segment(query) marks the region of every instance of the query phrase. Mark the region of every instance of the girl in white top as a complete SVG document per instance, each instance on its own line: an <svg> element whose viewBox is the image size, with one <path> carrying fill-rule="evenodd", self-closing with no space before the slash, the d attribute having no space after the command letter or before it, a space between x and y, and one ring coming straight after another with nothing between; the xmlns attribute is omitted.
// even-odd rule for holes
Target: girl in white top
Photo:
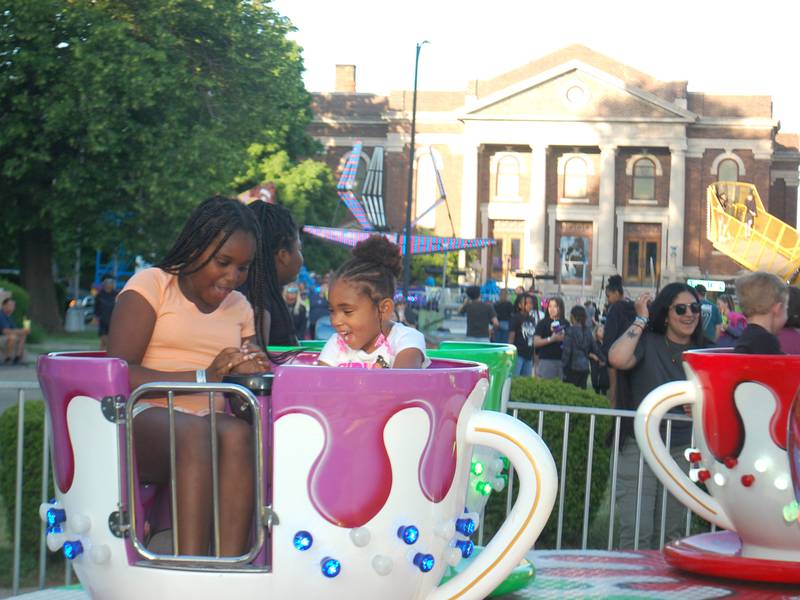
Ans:
<svg viewBox="0 0 800 600"><path fill-rule="evenodd" d="M383 236L375 235L360 243L355 247L352 258L339 268L330 285L328 301L331 323L336 332L327 342L320 354L319 361L322 365L370 368L425 368L431 363L426 356L424 336L417 330L393 321L394 311L394 295L396 280L402 269L402 260L399 248Z"/></svg>

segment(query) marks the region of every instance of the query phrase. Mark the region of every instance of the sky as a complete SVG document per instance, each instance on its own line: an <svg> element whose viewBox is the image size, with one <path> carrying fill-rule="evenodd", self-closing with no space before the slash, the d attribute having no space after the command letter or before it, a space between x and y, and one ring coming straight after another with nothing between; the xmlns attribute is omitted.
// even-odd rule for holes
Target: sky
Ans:
<svg viewBox="0 0 800 600"><path fill-rule="evenodd" d="M691 92L773 96L773 117L781 121L781 131L800 133L800 82L798 78L800 51L800 3L793 0L674 0L666 2L618 0L492 0L481 2L473 0L272 0L273 8L290 19L297 31L290 36L303 48L306 87L310 91L334 91L335 64L355 64L357 68L357 91L384 94L392 90L413 89L415 44L428 39L420 54L418 90L463 90L470 79L488 79L566 46L579 43L661 80L687 80Z"/></svg>

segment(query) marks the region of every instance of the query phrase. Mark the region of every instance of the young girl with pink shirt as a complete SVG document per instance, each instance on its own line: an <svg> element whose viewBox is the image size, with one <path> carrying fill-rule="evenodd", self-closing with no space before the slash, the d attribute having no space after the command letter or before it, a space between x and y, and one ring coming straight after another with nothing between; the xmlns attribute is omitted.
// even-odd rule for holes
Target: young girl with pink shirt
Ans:
<svg viewBox="0 0 800 600"><path fill-rule="evenodd" d="M419 368L429 366L430 360L426 357L424 336L417 330L394 321L394 297L396 281L402 270L402 260L399 248L383 236L375 235L361 242L355 247L352 258L338 269L330 286L328 301L332 327L337 331L327 342L320 354L319 361L322 365L369 368Z"/></svg>

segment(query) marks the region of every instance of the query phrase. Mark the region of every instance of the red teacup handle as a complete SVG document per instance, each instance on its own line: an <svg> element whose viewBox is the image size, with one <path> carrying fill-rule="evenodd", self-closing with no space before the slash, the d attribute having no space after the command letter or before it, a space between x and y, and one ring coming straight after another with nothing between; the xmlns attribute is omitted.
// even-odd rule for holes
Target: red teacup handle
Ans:
<svg viewBox="0 0 800 600"><path fill-rule="evenodd" d="M643 456L654 473L675 498L701 517L723 529L736 531L718 501L695 484L674 460L665 445L660 434L660 425L666 413L677 406L690 404L693 415L699 415L702 408L694 384L688 381L676 381L659 386L647 395L638 408L634 423L634 430L638 444Z"/></svg>
<svg viewBox="0 0 800 600"><path fill-rule="evenodd" d="M465 435L467 443L492 448L507 456L514 469L519 481L519 492L514 505L502 526L486 547L463 572L432 591L426 600L477 600L487 597L519 563L532 546L549 518L555 499L558 486L558 478L555 464L548 448L537 434L522 422L507 415L495 412L479 411L470 418Z"/></svg>

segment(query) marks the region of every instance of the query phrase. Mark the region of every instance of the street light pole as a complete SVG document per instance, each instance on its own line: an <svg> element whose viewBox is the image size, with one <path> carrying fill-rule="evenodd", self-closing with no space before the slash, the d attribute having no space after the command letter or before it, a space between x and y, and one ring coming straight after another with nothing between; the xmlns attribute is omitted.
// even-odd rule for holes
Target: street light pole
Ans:
<svg viewBox="0 0 800 600"><path fill-rule="evenodd" d="M404 232L405 232L403 265L403 291L404 299L407 301L408 290L410 282L411 228L411 217L413 186L413 177L415 142L416 112L417 94L418 68L420 52L423 45L430 42L426 40L416 44L416 47L412 109L411 134L409 156L407 197L405 227Z"/></svg>

